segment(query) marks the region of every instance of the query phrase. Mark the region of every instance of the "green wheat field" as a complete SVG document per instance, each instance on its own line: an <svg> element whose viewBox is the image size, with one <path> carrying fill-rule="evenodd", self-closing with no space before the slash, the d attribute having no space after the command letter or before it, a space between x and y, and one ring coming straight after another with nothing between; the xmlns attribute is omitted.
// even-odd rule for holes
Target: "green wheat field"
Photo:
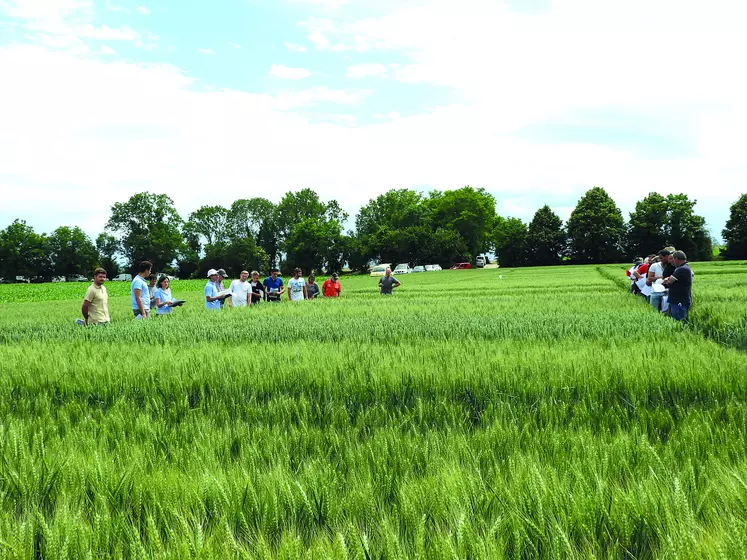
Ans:
<svg viewBox="0 0 747 560"><path fill-rule="evenodd" d="M747 262L695 263L694 307L689 325L677 324L627 293L623 265L453 271L406 275L392 298L378 296L375 277L342 277L343 298L210 312L202 308L202 281L174 281L173 295L188 302L170 317L134 322L129 307L129 284L108 283L113 323L104 329L74 326L86 284L0 285L0 559L83 558L451 559L456 558L747 558Z"/></svg>

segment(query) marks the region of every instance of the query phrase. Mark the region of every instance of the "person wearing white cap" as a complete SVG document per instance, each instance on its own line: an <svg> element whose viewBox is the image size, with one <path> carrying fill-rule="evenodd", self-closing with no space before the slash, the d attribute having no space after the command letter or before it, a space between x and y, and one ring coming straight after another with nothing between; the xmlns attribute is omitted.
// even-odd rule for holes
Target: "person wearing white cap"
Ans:
<svg viewBox="0 0 747 560"><path fill-rule="evenodd" d="M210 269L207 274L209 280L205 287L204 292L206 303L206 309L220 311L220 301L226 297L224 296L220 296L215 284L218 280L218 272L214 269Z"/></svg>

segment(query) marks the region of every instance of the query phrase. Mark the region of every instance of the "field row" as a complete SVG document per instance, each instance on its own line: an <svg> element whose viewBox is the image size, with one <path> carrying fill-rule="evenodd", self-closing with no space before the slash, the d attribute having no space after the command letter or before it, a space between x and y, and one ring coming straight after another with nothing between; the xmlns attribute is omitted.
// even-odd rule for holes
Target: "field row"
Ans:
<svg viewBox="0 0 747 560"><path fill-rule="evenodd" d="M80 305L79 299L0 304L0 557L4 558L488 558L736 558L747 549L747 356L660 314L626 292L615 267L560 267L556 268L449 272L404 276L401 292L387 298L376 295L374 278L344 278L344 298L207 313L196 304L149 322L131 320L127 294L112 297L113 324L106 328L79 328L71 323ZM175 295L200 302L202 282L174 283Z"/></svg>

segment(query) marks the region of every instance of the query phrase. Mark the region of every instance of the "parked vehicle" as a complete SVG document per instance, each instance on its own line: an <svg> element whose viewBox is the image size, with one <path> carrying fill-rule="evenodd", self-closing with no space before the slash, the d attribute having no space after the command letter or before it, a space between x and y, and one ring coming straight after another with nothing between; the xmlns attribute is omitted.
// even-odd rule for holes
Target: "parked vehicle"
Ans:
<svg viewBox="0 0 747 560"><path fill-rule="evenodd" d="M63 276L56 276L58 277L53 277L52 280L53 283L66 282L66 278Z"/></svg>
<svg viewBox="0 0 747 560"><path fill-rule="evenodd" d="M132 275L130 274L120 274L113 278L112 277L112 281L116 281L131 282L132 280Z"/></svg>
<svg viewBox="0 0 747 560"><path fill-rule="evenodd" d="M412 272L412 270L409 265L410 264L405 263L401 263L397 265L397 267L391 272L394 274L408 274Z"/></svg>
<svg viewBox="0 0 747 560"><path fill-rule="evenodd" d="M425 272L425 267L420 265L416 266L412 269L413 274L414 273Z"/></svg>
<svg viewBox="0 0 747 560"><path fill-rule="evenodd" d="M391 263L382 263L370 268L370 276L373 277L380 276L384 276L386 269L391 267Z"/></svg>
<svg viewBox="0 0 747 560"><path fill-rule="evenodd" d="M15 276L15 283L29 283L29 279L24 276Z"/></svg>
<svg viewBox="0 0 747 560"><path fill-rule="evenodd" d="M47 280L42 276L35 276L30 279L30 283L43 283Z"/></svg>
<svg viewBox="0 0 747 560"><path fill-rule="evenodd" d="M73 275L69 277L68 276L68 281L73 282L88 282L89 280L85 276L78 274L77 275Z"/></svg>
<svg viewBox="0 0 747 560"><path fill-rule="evenodd" d="M163 273L156 273L156 278L159 279L163 276L167 277L170 281L172 281L178 279L174 276Z"/></svg>
<svg viewBox="0 0 747 560"><path fill-rule="evenodd" d="M477 268L483 268L485 265L485 257L481 255L476 257L476 264Z"/></svg>
<svg viewBox="0 0 747 560"><path fill-rule="evenodd" d="M467 262L463 262L461 263L456 263L453 267L452 265L451 270L470 269L471 269L471 263Z"/></svg>
<svg viewBox="0 0 747 560"><path fill-rule="evenodd" d="M428 271L441 271L442 269L442 267L440 265L436 264L432 264L430 265L425 265L425 270Z"/></svg>

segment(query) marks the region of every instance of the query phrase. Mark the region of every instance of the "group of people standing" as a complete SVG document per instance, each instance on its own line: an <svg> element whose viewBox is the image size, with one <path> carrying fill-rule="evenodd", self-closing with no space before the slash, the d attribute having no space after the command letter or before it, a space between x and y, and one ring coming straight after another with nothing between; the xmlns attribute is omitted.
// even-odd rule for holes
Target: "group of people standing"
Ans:
<svg viewBox="0 0 747 560"><path fill-rule="evenodd" d="M227 273L222 269L210 269L207 274L208 281L204 289L205 305L207 309L220 310L223 305L230 307L244 307L264 302L279 303L282 299L283 295L287 293L288 301L300 301L316 299L320 294L324 297L340 297L342 290L338 274L334 274L324 282L321 288L316 281L315 275L311 274L306 281L301 275L302 271L299 267L295 269L286 289L283 279L279 277L279 272L278 268L272 268L269 276L260 283L258 271L242 271L238 279L232 281L226 290L224 283Z"/></svg>
<svg viewBox="0 0 747 560"><path fill-rule="evenodd" d="M304 280L301 268L295 268L286 288L277 268L272 268L269 276L260 283L258 271L242 271L238 279L233 280L226 289L227 272L223 269L210 269L207 274L208 280L204 289L205 307L210 310L219 310L223 307L244 307L265 302L280 303L286 293L289 301L313 300L319 297L330 298L340 297L342 289L337 272L333 274L320 287L312 273ZM138 273L131 282L131 304L133 315L136 319L143 319L172 313L174 307L180 306L186 302L174 298L171 291L169 277L163 274L159 279L152 272L152 263L143 260L138 267ZM81 309L83 318L75 321L83 325L104 325L109 323L108 294L105 285L108 273L102 268L96 268L93 282L86 292ZM393 275L388 267L385 274L379 281L380 294L387 295L402 284Z"/></svg>
<svg viewBox="0 0 747 560"><path fill-rule="evenodd" d="M646 258L637 258L630 269L625 272L631 282L631 293L642 296L657 310L669 315L677 321L686 320L692 304L692 284L694 273L690 267L685 253L672 247L667 247L655 254L650 255Z"/></svg>

